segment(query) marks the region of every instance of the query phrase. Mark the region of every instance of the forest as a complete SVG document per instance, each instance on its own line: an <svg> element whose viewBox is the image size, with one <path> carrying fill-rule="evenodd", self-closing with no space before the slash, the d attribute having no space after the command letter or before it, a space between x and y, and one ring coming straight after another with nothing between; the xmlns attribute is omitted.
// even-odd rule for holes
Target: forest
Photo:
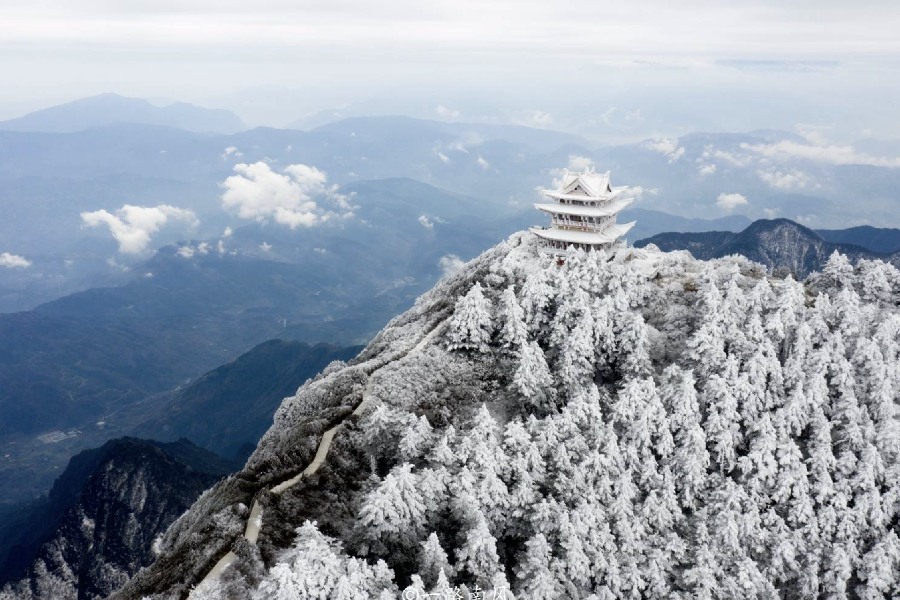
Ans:
<svg viewBox="0 0 900 600"><path fill-rule="evenodd" d="M881 598L900 594L898 522L898 393L900 389L900 274L891 264L862 260L854 266L840 253L804 282L770 277L763 267L739 256L700 262L685 252L663 253L654 248L571 254L561 267L546 257L526 235L515 235L424 295L409 312L396 319L349 365L335 364L285 402L245 470L264 483L310 457L296 436L371 390L373 407L339 433L321 474L278 498L260 490L265 518L258 546L233 545L244 559L214 584L194 591L193 598L411 598L460 592L463 597L529 598ZM238 509L216 500L216 487L169 531L160 551L178 556L192 536L235 536L233 524L210 535L203 516L216 510L221 523ZM389 361L383 357L436 327L444 327L433 343ZM140 589L170 597L147 573L121 599Z"/></svg>

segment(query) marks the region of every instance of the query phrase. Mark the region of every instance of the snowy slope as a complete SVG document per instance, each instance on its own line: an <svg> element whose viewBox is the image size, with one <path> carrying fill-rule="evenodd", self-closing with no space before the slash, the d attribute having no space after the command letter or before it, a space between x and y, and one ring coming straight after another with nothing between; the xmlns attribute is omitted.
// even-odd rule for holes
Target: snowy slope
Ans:
<svg viewBox="0 0 900 600"><path fill-rule="evenodd" d="M897 515L900 479L897 400L900 393L900 275L893 266L862 260L855 268L839 255L805 283L766 278L764 267L739 257L700 262L684 252L663 253L653 248L575 256L560 268L539 255L530 236L518 233L421 297L411 310L391 322L349 366L334 365L287 400L243 471L212 488L165 534L157 563L134 578L112 598L179 598L204 579L191 598L423 597L426 592L491 590L506 598L733 597L881 597L899 593ZM214 565L231 551L231 565L207 578ZM323 461L300 478L318 452ZM253 505L253 536L246 535Z"/></svg>

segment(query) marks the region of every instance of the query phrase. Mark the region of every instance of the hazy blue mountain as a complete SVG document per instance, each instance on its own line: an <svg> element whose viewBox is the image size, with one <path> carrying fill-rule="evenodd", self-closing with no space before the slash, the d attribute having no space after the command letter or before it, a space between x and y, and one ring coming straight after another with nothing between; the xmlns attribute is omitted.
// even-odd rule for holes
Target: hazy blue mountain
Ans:
<svg viewBox="0 0 900 600"><path fill-rule="evenodd" d="M271 424L274 413L284 398L295 393L298 387L333 361L348 361L361 351L362 346L338 347L320 344L314 346L294 341L272 340L260 344L231 362L215 369L189 384L153 400L158 406L154 415L133 430L133 435L165 441L185 438L221 456L234 457L253 447Z"/></svg>
<svg viewBox="0 0 900 600"><path fill-rule="evenodd" d="M771 269L789 272L797 278L805 278L810 272L820 270L834 251L844 253L853 263L862 258L887 260L898 264L900 256L877 253L857 245L833 243L826 240L815 231L787 219L757 220L741 232L712 231L696 233L664 233L637 241L634 245L640 248L652 243L663 251L686 250L698 259L705 260L736 254L742 255Z"/></svg>
<svg viewBox="0 0 900 600"><path fill-rule="evenodd" d="M629 208L622 212L617 220L624 223L633 220L637 221L634 227L629 233L629 239L638 240L662 233L675 231L680 232L726 231L741 231L751 223L750 219L742 215L731 215L714 219L694 219L677 216L660 211L637 208Z"/></svg>
<svg viewBox="0 0 900 600"><path fill-rule="evenodd" d="M850 244L863 247L872 251L880 253L892 253L900 251L900 229L889 229L866 226L859 226L846 229L828 230L816 230L826 240L833 243Z"/></svg>
<svg viewBox="0 0 900 600"><path fill-rule="evenodd" d="M780 143L807 144L804 139L786 132L760 131L743 134L690 134L678 139L597 148L577 136L524 127L439 122L401 117L357 117L337 121L306 131L258 128L230 135L193 132L155 125L122 123L71 133L37 133L0 131L0 194L10 218L0 222L0 235L5 251L23 255L34 262L27 270L0 269L0 311L20 310L57 296L100 283L120 269L120 265L135 266L135 258L116 256L115 265L106 262L116 254L116 245L104 228L84 228L79 213L103 208L112 211L126 203L148 207L163 203L194 210L200 222L194 230L183 224L167 225L152 239L155 248L189 237L208 240L228 226L238 228L242 221L222 209L220 183L233 173L234 164L266 161L276 173L289 164L311 164L328 173L329 182L345 187L361 181L406 178L481 201L470 229L477 232L484 220L514 218L524 226L544 221L531 205L540 198L537 188L549 186L565 165L592 160L598 170L612 170L614 184L634 187L636 210L654 210L690 219L732 219L735 212L756 220L774 215L792 219L814 228L869 222L896 224L896 190L900 188L900 170L866 165L835 165L794 156L764 155L762 151ZM633 239L694 226L686 224L652 224L645 214ZM747 203L729 208L718 204L720 194L741 194ZM738 222L712 224L713 229L737 229Z"/></svg>
<svg viewBox="0 0 900 600"><path fill-rule="evenodd" d="M514 217L485 219L481 201L410 180L397 180L352 183L345 187L355 206L355 218L302 231L256 223L235 229L231 237L201 241L182 242L162 249L153 258L133 268L124 284L87 290L44 304L31 311L0 315L0 408L5 416L0 425L0 444L16 441L10 461L0 464L1 502L41 493L66 458L81 448L130 431L123 409L179 385L233 359L265 340L277 338L348 345L364 342L443 275L444 270L525 225ZM78 433L50 442L39 437L57 431Z"/></svg>
<svg viewBox="0 0 900 600"><path fill-rule="evenodd" d="M222 109L208 109L185 103L174 103L160 108L143 99L125 97L112 93L105 93L36 111L14 119L0 122L0 130L13 131L57 133L75 132L95 127L124 123L137 123L151 125L158 125L199 132L234 133L245 128L240 119L232 112Z"/></svg>
<svg viewBox="0 0 900 600"><path fill-rule="evenodd" d="M402 116L374 116L370 117L353 117L330 122L310 130L315 134L337 134L343 136L347 135L358 138L360 143L368 145L373 143L380 146L387 140L397 140L402 143L422 139L440 140L448 137L462 139L471 135L468 145L474 147L491 140L503 140L511 144L521 145L532 151L543 152L567 145L590 146L589 142L581 136L550 130L514 125L499 125L475 123L460 123L425 120Z"/></svg>
<svg viewBox="0 0 900 600"><path fill-rule="evenodd" d="M122 438L107 442L101 447L84 451L73 457L54 485L47 499L19 509L0 522L0 585L26 575L19 588L12 587L22 595L26 589L41 590L39 597L56 599L105 597L154 558L151 548L154 539L191 505L200 493L222 476L234 470L236 465L184 440L167 444L132 438ZM54 581L37 584L49 572Z"/></svg>

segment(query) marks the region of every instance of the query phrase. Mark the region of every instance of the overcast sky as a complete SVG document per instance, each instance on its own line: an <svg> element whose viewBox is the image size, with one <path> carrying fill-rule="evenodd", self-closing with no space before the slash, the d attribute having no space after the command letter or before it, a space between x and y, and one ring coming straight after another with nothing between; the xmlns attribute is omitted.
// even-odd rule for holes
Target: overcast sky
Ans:
<svg viewBox="0 0 900 600"><path fill-rule="evenodd" d="M328 107L423 114L443 106L443 116L476 119L491 115L571 128L572 119L616 120L625 129L641 121L646 127L691 129L764 126L767 113L778 128L805 116L824 125L842 121L841 109L851 103L862 115L851 120L854 130L900 135L888 111L896 103L900 68L900 3L893 0L812 0L736 2L691 1L597 2L515 0L502 2L394 0L370 1L204 0L34 0L28 2L0 0L3 93L0 97L0 119L63 101L107 91L155 99L183 100L236 110L249 122L278 125ZM746 117L711 113L709 107L734 102L736 97L747 106L730 107Z"/></svg>

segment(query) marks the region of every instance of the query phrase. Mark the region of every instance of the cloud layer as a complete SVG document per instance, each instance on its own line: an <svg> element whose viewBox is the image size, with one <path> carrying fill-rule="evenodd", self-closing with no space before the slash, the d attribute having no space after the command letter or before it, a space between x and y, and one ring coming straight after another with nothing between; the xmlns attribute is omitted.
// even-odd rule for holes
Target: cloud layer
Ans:
<svg viewBox="0 0 900 600"><path fill-rule="evenodd" d="M240 218L262 222L273 221L295 229L300 226L311 227L334 218L345 218L353 215L348 196L340 193L337 185L328 186L326 173L314 167L301 164L287 165L281 174L273 171L265 161L251 164L240 163L234 166L235 175L229 177L220 185L224 190L221 199L224 208L237 214Z"/></svg>
<svg viewBox="0 0 900 600"><path fill-rule="evenodd" d="M20 255L13 254L8 252L0 253L0 267L7 268L26 268L32 265L31 261Z"/></svg>
<svg viewBox="0 0 900 600"><path fill-rule="evenodd" d="M661 139L644 141L644 147L662 154L667 158L670 164L680 159L685 153L685 148L679 145L677 140L663 138Z"/></svg>
<svg viewBox="0 0 900 600"><path fill-rule="evenodd" d="M900 157L877 157L858 151L851 146L805 144L787 140L783 140L772 144L741 144L741 148L769 158L778 159L799 159L835 165L865 165L892 168L900 168Z"/></svg>
<svg viewBox="0 0 900 600"><path fill-rule="evenodd" d="M126 254L139 254L145 251L152 240L152 236L171 220L185 222L194 227L198 224L196 216L192 211L175 207L170 205L160 205L152 207L135 206L126 204L112 213L104 209L91 212L82 212L80 216L86 225L91 227L106 225L112 235L119 245L119 252Z"/></svg>
<svg viewBox="0 0 900 600"><path fill-rule="evenodd" d="M719 207L729 212L739 206L748 204L748 200L744 195L737 193L720 193L717 198L716 203Z"/></svg>

